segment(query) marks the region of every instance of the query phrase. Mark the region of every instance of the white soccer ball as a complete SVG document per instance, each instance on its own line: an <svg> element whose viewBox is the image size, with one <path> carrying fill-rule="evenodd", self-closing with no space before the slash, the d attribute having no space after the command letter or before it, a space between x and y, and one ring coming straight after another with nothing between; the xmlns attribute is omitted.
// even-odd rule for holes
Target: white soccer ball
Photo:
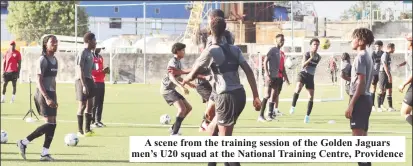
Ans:
<svg viewBox="0 0 413 166"><path fill-rule="evenodd" d="M171 121L171 119L169 115L167 114L163 114L165 115L161 115L160 119L160 123L164 125L166 125L170 123Z"/></svg>
<svg viewBox="0 0 413 166"><path fill-rule="evenodd" d="M6 131L2 130L1 131L1 144L4 144L8 142L8 135Z"/></svg>
<svg viewBox="0 0 413 166"><path fill-rule="evenodd" d="M64 139L65 143L65 145L70 146L76 146L78 144L79 140L78 136L76 134L72 133L68 134L67 134Z"/></svg>
<svg viewBox="0 0 413 166"><path fill-rule="evenodd" d="M293 57L287 57L285 61L285 65L284 63L285 68L290 70L295 68L298 64L297 58Z"/></svg>

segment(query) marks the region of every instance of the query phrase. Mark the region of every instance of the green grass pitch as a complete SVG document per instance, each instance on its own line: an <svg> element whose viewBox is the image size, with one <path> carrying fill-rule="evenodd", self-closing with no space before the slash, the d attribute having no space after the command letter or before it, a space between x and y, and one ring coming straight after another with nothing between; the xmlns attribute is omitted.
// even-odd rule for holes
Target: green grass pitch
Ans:
<svg viewBox="0 0 413 166"><path fill-rule="evenodd" d="M103 116L103 121L108 127L95 129L96 137L81 138L78 147L68 147L64 145L64 135L77 132L76 114L77 108L73 84L59 84L57 93L59 106L58 113L58 123L55 136L51 146L50 152L57 161L50 163L42 163L38 161L44 140L43 136L29 144L27 151L27 162L22 159L15 144L17 140L25 137L42 123L42 119L34 123L27 123L22 120L29 107L29 91L28 84L18 84L17 98L15 104L9 104L11 89L9 84L6 103L1 104L1 129L6 130L9 136L8 144L1 144L1 166L43 166L48 165L65 166L74 165L79 166L112 165L121 166L125 165L154 166L166 165L171 166L189 166L206 165L206 163L176 163L172 164L162 163L129 163L129 136L162 136L169 135L168 130L169 126L159 126L159 116L166 113L173 117L176 112L175 108L167 105L159 93L159 84L146 85L138 84L106 84L106 92ZM348 96L343 101L333 102L315 103L312 114L310 124L304 124L303 120L306 110L307 102L298 102L296 113L292 115L287 114L291 102L281 102L280 109L285 115L279 118L278 122L261 123L256 121L258 112L253 111L252 102L248 103L238 122L234 135L243 136L350 136L349 121L343 116L347 105ZM373 163L374 166L412 166L412 127L400 116L400 112L373 112L370 118L370 136L406 136L406 163ZM190 95L186 97L193 106L193 112L184 120L182 131L184 135L189 136L207 135L207 133L199 133L198 129L205 106L196 92L192 89ZM253 166L257 165L316 166L354 166L358 163L245 163L244 165ZM316 95L326 97L337 88L330 87L316 88ZM400 108L402 99L404 95L397 92L395 86L394 91L394 105L396 109ZM282 93L282 98L291 98L293 86L285 86ZM307 98L306 90L303 90L299 98ZM336 124L328 124L328 120L335 120ZM250 93L249 87L245 90Z"/></svg>

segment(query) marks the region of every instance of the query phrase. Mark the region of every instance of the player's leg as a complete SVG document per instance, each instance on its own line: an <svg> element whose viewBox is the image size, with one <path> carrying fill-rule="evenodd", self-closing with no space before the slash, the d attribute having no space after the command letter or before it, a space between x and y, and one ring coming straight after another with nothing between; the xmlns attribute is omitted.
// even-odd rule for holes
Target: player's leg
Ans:
<svg viewBox="0 0 413 166"><path fill-rule="evenodd" d="M270 101L268 105L269 106L269 110L268 115L269 113L269 118L273 120L274 119L276 118L276 112L274 110L276 100L278 96L278 85L277 80L279 79L273 81L275 82L272 83L271 90L272 88L271 93Z"/></svg>
<svg viewBox="0 0 413 166"><path fill-rule="evenodd" d="M11 81L10 77L8 73L4 73L3 76L3 82L4 80L2 90L1 100L0 102L3 103L5 102L5 96L7 88L8 82Z"/></svg>
<svg viewBox="0 0 413 166"><path fill-rule="evenodd" d="M203 115L203 116L199 130L200 131L206 131L206 128L208 124L212 119L213 118L209 119L207 117L209 114L209 109L211 109L211 106L209 100L210 97L212 92L212 87L209 83L205 82L200 84L196 87L196 90L201 97L203 103L206 103L206 109Z"/></svg>
<svg viewBox="0 0 413 166"><path fill-rule="evenodd" d="M200 130L203 131L207 131L207 129L210 123L211 123L215 116L215 102L212 100L208 100L206 109L204 114L204 118L201 124Z"/></svg>
<svg viewBox="0 0 413 166"><path fill-rule="evenodd" d="M299 97L300 91L301 93L302 88L306 82L306 73L302 72L300 72L297 79L297 83L293 96L292 106L290 110L290 114L293 114L295 111L296 104Z"/></svg>
<svg viewBox="0 0 413 166"><path fill-rule="evenodd" d="M177 113L175 122L172 126L171 136L172 135L178 135L180 134L179 131L181 127L181 125L187 113L186 108L186 106L183 100L180 99L176 101L172 104L177 108Z"/></svg>
<svg viewBox="0 0 413 166"><path fill-rule="evenodd" d="M402 103L401 112L402 115L410 125L413 125L412 122L412 113L411 115L413 103L412 85L410 85L406 93Z"/></svg>
<svg viewBox="0 0 413 166"><path fill-rule="evenodd" d="M350 124L352 131L352 135L355 136L365 136L369 135L367 134L369 126L369 118L371 113L372 103L370 96L364 95L363 95L359 97L360 98L356 102L353 108L352 116L350 120ZM371 166L371 162L365 163L359 162L358 165L361 166Z"/></svg>
<svg viewBox="0 0 413 166"><path fill-rule="evenodd" d="M100 86L99 91L99 99L97 111L96 116L96 121L100 126L105 127L106 125L102 123L102 117L104 101L105 93L105 84L104 82L99 85Z"/></svg>
<svg viewBox="0 0 413 166"><path fill-rule="evenodd" d="M84 117L83 115L85 111L87 102L86 97L83 93L83 87L80 81L81 80L76 80L75 83L76 99L78 102L77 118L78 126L78 133L77 135L81 137L82 136L84 136L84 132L83 127Z"/></svg>
<svg viewBox="0 0 413 166"><path fill-rule="evenodd" d="M382 109L382 105L384 101L385 97L386 90L386 86L388 81L387 76L384 72L380 72L379 76L378 89L379 87L378 92L378 100L377 98L378 106L378 110L376 111L380 112L384 111Z"/></svg>
<svg viewBox="0 0 413 166"><path fill-rule="evenodd" d="M11 80L12 84L12 89L13 87L12 91L12 95L11 98L10 103L13 103L14 102L17 88L17 81L18 73L16 72L17 73L13 73L13 79Z"/></svg>
<svg viewBox="0 0 413 166"><path fill-rule="evenodd" d="M266 107L267 102L271 95L272 88L271 87L272 81L270 80L266 81L264 82L266 82L265 91L264 97L261 103L261 108L260 113L258 118L258 122L259 121L263 122L266 121L265 116L264 118L264 114Z"/></svg>
<svg viewBox="0 0 413 166"><path fill-rule="evenodd" d="M388 111L391 112L397 111L393 108L392 93L392 83L387 83L386 87L387 95L387 99L389 108Z"/></svg>
<svg viewBox="0 0 413 166"><path fill-rule="evenodd" d="M310 117L312 110L313 106L314 92L314 86L313 89L307 88L309 101L308 100L307 111L305 118L304 119L304 123L309 123Z"/></svg>
<svg viewBox="0 0 413 166"><path fill-rule="evenodd" d="M217 116L218 124L219 136L232 136L233 130L237 120L244 108L246 103L246 97L245 90L243 89L239 89L228 93L220 94L218 96L216 101L217 109ZM227 163L231 166L240 166L240 163L236 162L230 162L232 163Z"/></svg>
<svg viewBox="0 0 413 166"><path fill-rule="evenodd" d="M17 141L17 145L20 151L21 156L25 159L26 159L26 149L28 144L35 139L43 135L44 134L46 134L45 140L44 147L42 154L41 160L46 160L48 161L53 160L48 153L48 148L49 148L53 138L55 129L56 127L56 112L57 114L56 108L50 108L47 104L43 96L41 96L39 92L35 97L35 103L38 107L39 105L40 113L43 116L46 123L40 126L34 131L30 134L24 139ZM56 101L56 97L55 92L47 92L50 97Z"/></svg>
<svg viewBox="0 0 413 166"><path fill-rule="evenodd" d="M370 91L372 95L371 94L372 102L372 111L376 111L375 104L375 95L377 94L375 94L378 81L378 75L373 75L371 87L371 90Z"/></svg>
<svg viewBox="0 0 413 166"><path fill-rule="evenodd" d="M283 83L284 83L282 79L279 79L278 82L277 86L278 90L278 95L276 96L274 110L275 108L275 112L277 116L281 116L282 114L282 113L278 108L279 102L279 98L281 97L279 97L282 90Z"/></svg>

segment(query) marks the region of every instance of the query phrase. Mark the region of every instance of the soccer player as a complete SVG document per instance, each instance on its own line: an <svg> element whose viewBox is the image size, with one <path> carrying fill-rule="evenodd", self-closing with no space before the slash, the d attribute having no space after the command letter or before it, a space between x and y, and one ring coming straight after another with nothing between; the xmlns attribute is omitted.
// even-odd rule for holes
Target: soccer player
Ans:
<svg viewBox="0 0 413 166"><path fill-rule="evenodd" d="M259 118L258 116L258 121L266 121L265 116L264 118L264 113L268 99L272 98L270 99L272 100L268 103L269 109L269 118L271 119L275 119L276 114L274 112L274 107L276 98L276 94L278 94L277 79L283 79L278 77L279 72L280 58L280 50L281 48L284 44L285 38L284 40L284 35L280 34L277 34L275 38L276 40L276 46L272 47L267 54L267 55L264 59L263 65L264 65L266 88L266 93L264 99L263 97Z"/></svg>
<svg viewBox="0 0 413 166"><path fill-rule="evenodd" d="M95 95L93 99L92 116L92 122L90 123L94 124L94 126L99 128L107 126L101 122L102 116L103 107L105 92L105 74L109 74L110 70L109 67L103 68L103 58L100 54L101 49L102 50L106 48L96 48L95 50L93 59L94 65L92 72L92 76L96 86L95 91Z"/></svg>
<svg viewBox="0 0 413 166"><path fill-rule="evenodd" d="M215 98L216 112L216 116L214 117L213 124L216 120L218 124L219 136L232 136L234 126L237 120L244 108L246 103L246 95L243 86L241 85L238 73L238 68L241 67L244 71L251 87L254 99L253 104L256 110L259 111L261 105L253 72L244 58L240 49L236 46L227 44L222 40L226 26L225 20L220 17L216 17L211 21L210 26L212 34L212 45L203 51L200 56L196 61L191 72L184 78L184 84L194 79L195 79L196 73L201 67L211 67L213 77L216 82L216 94ZM228 163L232 166L239 166L239 163ZM216 163L208 163L208 165L216 165Z"/></svg>
<svg viewBox="0 0 413 166"><path fill-rule="evenodd" d="M342 61L341 78L345 80L346 81L345 86L345 90L348 95L349 95L349 91L351 78L351 68L350 55L346 52L344 53L343 53L341 58L342 60Z"/></svg>
<svg viewBox="0 0 413 166"><path fill-rule="evenodd" d="M372 105L372 101L370 97L369 89L371 84L372 79L373 61L367 52L366 47L371 45L374 41L374 37L372 31L366 28L358 28L353 31L351 45L353 49L357 51L357 55L354 60L352 69L351 73L350 94L351 99L348 106L347 110L345 112L345 117L350 119L350 124L352 131L352 136L367 136L368 129L369 125L369 119L371 112ZM371 163L363 163L359 162L358 165L361 166L371 166Z"/></svg>
<svg viewBox="0 0 413 166"><path fill-rule="evenodd" d="M392 85L391 64L391 54L394 53L395 49L395 45L393 43L389 43L387 46L387 51L382 55L381 59L381 63L379 76L379 80L378 84L379 86L378 107L378 112L382 112L383 111L382 107L386 94L386 90L388 94L387 98L389 107L388 111L390 112L395 111L392 104Z"/></svg>
<svg viewBox="0 0 413 166"><path fill-rule="evenodd" d="M76 58L76 80L75 82L76 98L79 102L78 113L77 111L78 127L78 136L82 137L85 136L93 136L95 133L91 130L92 114L93 98L95 94L95 84L92 77L92 69L94 68L93 53L95 49L96 45L96 39L94 33L89 32L84 35L84 42L86 48L79 53ZM83 121L85 115L85 121L86 123L85 130L83 130Z"/></svg>
<svg viewBox="0 0 413 166"><path fill-rule="evenodd" d="M310 42L310 44L311 50L307 52L303 55L302 65L302 69L298 76L297 83L298 81L293 97L292 106L290 110L290 114L293 114L295 110L296 103L303 86L305 85L306 88L309 94L309 98L307 110L307 113L304 119L304 123L309 123L309 119L312 109L313 105L314 91L315 90L314 77L316 68L321 59L321 57L317 52L320 43L319 39L315 38L313 38Z"/></svg>
<svg viewBox="0 0 413 166"><path fill-rule="evenodd" d="M403 84L399 86L399 91L402 92L406 86L410 84L410 85L405 95L404 99L402 103L401 112L402 116L404 116L407 122L411 125L413 125L412 122L412 115L411 115L413 103L412 90L412 39L411 34L409 35L407 39L409 43L408 48L409 51L405 61L397 66L401 66L407 64L408 64L409 69L409 73L410 73L409 77Z"/></svg>
<svg viewBox="0 0 413 166"><path fill-rule="evenodd" d="M372 54L372 58L374 65L372 83L371 93L372 93L371 97L373 102L372 101L373 106L372 107L372 111L376 111L375 105L374 100L375 102L375 95L377 84L379 80L379 73L381 65L381 59L382 55L384 52L382 51L383 43L383 42L379 40L374 43L374 49L375 49L373 53Z"/></svg>
<svg viewBox="0 0 413 166"><path fill-rule="evenodd" d="M216 93L214 89L214 82L210 76L210 68L201 68L197 73L198 83L196 87L197 91L203 99L203 101L207 100L207 107L202 120L200 128L200 131L206 131L210 122L211 122L215 115L215 108L214 97ZM210 24L212 19L218 17L224 18L224 12L219 9L213 9L208 15L208 24ZM206 41L202 41L203 45L202 51L203 50L212 45L212 40L211 36L208 37L209 32L201 34L203 35L200 37L205 39L206 36ZM225 30L224 35L224 39L226 43L230 44L234 44L234 37L229 31ZM183 74L188 74L193 69L177 70L175 68L171 67L167 69L172 73L180 75Z"/></svg>
<svg viewBox="0 0 413 166"><path fill-rule="evenodd" d="M4 79L3 85L3 89L0 103L4 103L5 101L5 97L7 86L10 81L12 82L13 90L10 103L13 103L15 99L16 90L17 86L17 80L19 77L19 75L21 67L21 56L20 52L15 49L16 45L15 41L11 41L10 45L10 49L6 52L3 58L3 81Z"/></svg>
<svg viewBox="0 0 413 166"><path fill-rule="evenodd" d="M162 81L160 91L163 96L165 100L170 106L174 105L177 109L177 114L175 122L170 129L170 134L173 136L182 135L179 131L182 123L185 118L191 111L193 107L189 103L180 93L176 91L177 85L186 94L190 93L182 81L181 75L175 75L171 73L167 72L167 73ZM181 43L175 43L172 47L172 52L174 56L168 63L167 70L170 66L180 70L182 69L182 65L180 61L183 57L184 59L186 45Z"/></svg>
<svg viewBox="0 0 413 166"><path fill-rule="evenodd" d="M335 57L333 56L329 59L329 63L328 70L329 70L333 85L336 85L337 81L337 71L338 71Z"/></svg>
<svg viewBox="0 0 413 166"><path fill-rule="evenodd" d="M35 139L45 134L45 140L43 146L43 150L41 154L40 161L52 161L54 160L49 153L49 149L55 133L56 125L57 105L56 84L56 76L58 72L58 62L54 55L57 49L58 43L57 38L53 35L49 35L43 38L42 47L42 54L38 61L37 74L38 76L36 93L34 97L34 100L38 113L44 117L46 123L38 127L38 128L25 138L17 142L17 146L19 149L21 156L26 160L26 149L28 144Z"/></svg>
<svg viewBox="0 0 413 166"><path fill-rule="evenodd" d="M290 82L287 74L286 71L284 64L285 64L285 55L283 51L280 51L280 62L278 76L279 79L276 80L277 88L278 88L278 92L276 95L274 110L275 113L278 117L278 115L282 115L282 112L278 110L279 100L279 96L281 92L284 81L288 84L286 85L290 85ZM270 113L268 114L270 115ZM272 116L268 116L270 117Z"/></svg>

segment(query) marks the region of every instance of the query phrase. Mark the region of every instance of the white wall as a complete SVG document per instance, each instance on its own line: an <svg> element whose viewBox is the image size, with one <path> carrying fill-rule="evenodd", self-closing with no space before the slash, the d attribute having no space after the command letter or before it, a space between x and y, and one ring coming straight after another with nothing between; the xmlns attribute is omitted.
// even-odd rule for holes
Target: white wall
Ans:
<svg viewBox="0 0 413 166"><path fill-rule="evenodd" d="M1 14L1 41L5 41L12 40L13 38L13 37L8 30L6 26L6 22L7 14Z"/></svg>
<svg viewBox="0 0 413 166"><path fill-rule="evenodd" d="M134 18L122 18L121 29L114 29L110 28L109 24L111 19L107 17L89 17L89 30L95 33L98 40L102 41L111 37L120 35L125 34L135 34L140 35L144 34L144 20L141 18L136 19ZM146 34L158 34L177 35L182 34L185 32L187 24L187 19L160 19L156 20L147 18L146 21Z"/></svg>

